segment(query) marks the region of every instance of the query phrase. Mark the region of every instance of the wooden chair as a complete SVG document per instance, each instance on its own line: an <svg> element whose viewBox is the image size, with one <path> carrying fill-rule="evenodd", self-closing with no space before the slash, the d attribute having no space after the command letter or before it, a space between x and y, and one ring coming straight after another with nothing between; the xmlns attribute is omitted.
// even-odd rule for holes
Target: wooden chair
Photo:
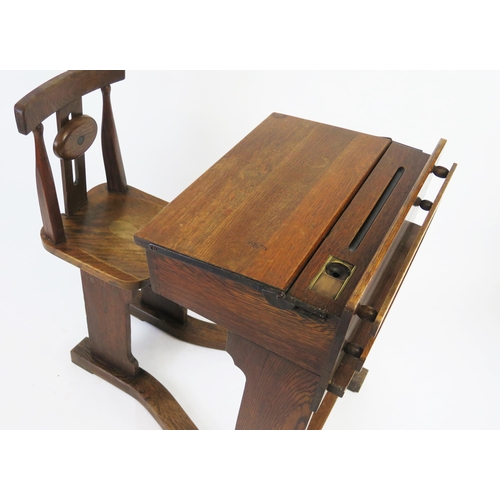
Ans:
<svg viewBox="0 0 500 500"><path fill-rule="evenodd" d="M151 288L145 250L134 243L134 234L166 206L167 202L127 185L110 100L110 85L125 78L125 71L69 71L50 80L28 94L15 105L15 116L19 132L26 135L33 132L35 141L37 190L43 225L41 232L42 243L49 252L80 268L82 280L89 335L72 352L73 362L102 377L130 394L143 403L163 428L196 428L167 390L139 366L131 351L131 313L179 338L203 346L224 349L227 331L223 328L188 317L186 309L154 293ZM93 118L83 114L82 96L101 88L103 100L101 134L103 158L107 182L87 191L85 169L85 153L95 140L98 127ZM43 121L55 112L58 132L53 145L54 154L61 159L65 214L60 212L55 185L43 136Z"/></svg>

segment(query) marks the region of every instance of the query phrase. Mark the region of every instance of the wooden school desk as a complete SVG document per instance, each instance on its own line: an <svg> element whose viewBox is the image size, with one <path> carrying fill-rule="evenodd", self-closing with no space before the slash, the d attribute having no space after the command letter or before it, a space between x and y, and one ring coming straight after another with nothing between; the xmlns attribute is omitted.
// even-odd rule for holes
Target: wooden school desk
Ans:
<svg viewBox="0 0 500 500"><path fill-rule="evenodd" d="M321 429L336 399L347 389L358 390L367 371L362 367L429 225L456 165L449 170L435 164L446 141L440 140L432 154L386 139L276 113L272 114L141 229L135 236L137 244L146 247L152 290L165 299L197 313L218 325L217 335L225 336L217 347L224 347L247 377L236 429ZM420 196L427 180L434 175L444 180L435 200L422 200ZM409 214L416 209L428 212L422 225L411 222Z"/></svg>

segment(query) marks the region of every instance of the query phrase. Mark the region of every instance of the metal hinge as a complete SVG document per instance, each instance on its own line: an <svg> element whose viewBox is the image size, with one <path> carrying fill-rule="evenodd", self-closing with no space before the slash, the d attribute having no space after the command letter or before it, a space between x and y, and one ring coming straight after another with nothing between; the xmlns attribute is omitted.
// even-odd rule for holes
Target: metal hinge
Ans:
<svg viewBox="0 0 500 500"><path fill-rule="evenodd" d="M273 306L282 310L295 310L301 316L313 319L317 321L319 320L324 321L328 315L327 311L316 307L305 304L295 298L287 296L285 292L277 290L267 289L262 289L262 294L267 301Z"/></svg>

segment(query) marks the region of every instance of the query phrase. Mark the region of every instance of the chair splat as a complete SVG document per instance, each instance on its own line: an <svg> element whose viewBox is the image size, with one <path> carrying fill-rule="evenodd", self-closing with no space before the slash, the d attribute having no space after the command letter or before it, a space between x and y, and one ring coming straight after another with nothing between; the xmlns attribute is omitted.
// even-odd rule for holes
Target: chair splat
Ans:
<svg viewBox="0 0 500 500"><path fill-rule="evenodd" d="M82 115L82 99L79 98L56 112L56 117L58 134L55 139L53 147L54 152L61 160L61 167L64 199L65 211L65 215L72 215L88 201L86 180L85 159L84 152L90 147L92 141L87 140L82 144L83 148L79 151L76 151L68 145L68 137ZM78 137L75 142L78 144ZM65 150L69 148L69 152Z"/></svg>

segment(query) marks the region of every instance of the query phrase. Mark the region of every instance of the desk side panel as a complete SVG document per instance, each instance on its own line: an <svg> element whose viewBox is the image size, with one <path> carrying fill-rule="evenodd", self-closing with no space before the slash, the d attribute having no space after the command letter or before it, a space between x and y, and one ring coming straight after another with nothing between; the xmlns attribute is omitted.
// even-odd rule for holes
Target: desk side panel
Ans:
<svg viewBox="0 0 500 500"><path fill-rule="evenodd" d="M185 263L147 250L151 276L151 283L155 292L187 308L298 365L320 376L331 373L332 366L326 366L326 360L334 344L342 344L335 337L337 318L327 319L304 317L299 314L297 309L289 311L279 309L269 304L259 292L242 284Z"/></svg>

